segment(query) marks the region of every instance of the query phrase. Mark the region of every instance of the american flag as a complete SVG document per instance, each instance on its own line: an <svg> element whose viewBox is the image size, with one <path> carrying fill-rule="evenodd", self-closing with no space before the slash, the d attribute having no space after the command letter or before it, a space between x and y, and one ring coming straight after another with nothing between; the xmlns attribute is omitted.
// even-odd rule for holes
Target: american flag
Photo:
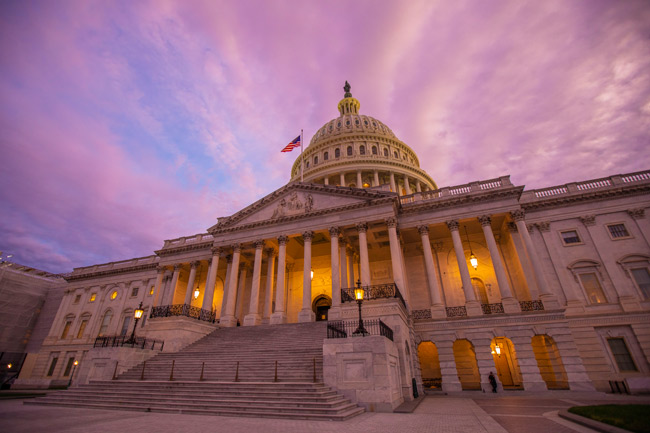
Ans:
<svg viewBox="0 0 650 433"><path fill-rule="evenodd" d="M301 138L302 137L298 136L280 151L283 152L289 152L293 150L294 148L302 146L301 145Z"/></svg>

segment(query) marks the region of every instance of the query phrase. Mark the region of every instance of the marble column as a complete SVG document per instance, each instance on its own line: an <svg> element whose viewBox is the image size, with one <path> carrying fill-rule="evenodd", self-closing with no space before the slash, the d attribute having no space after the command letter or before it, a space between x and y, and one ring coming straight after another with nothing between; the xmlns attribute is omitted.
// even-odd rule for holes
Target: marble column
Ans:
<svg viewBox="0 0 650 433"><path fill-rule="evenodd" d="M346 186L345 181L345 175L344 173L340 173L340 186L346 187L344 186Z"/></svg>
<svg viewBox="0 0 650 433"><path fill-rule="evenodd" d="M175 264L173 270L174 268L174 270L170 287L169 294L168 303L167 301L165 305L172 305L174 300L175 295L182 266L181 264Z"/></svg>
<svg viewBox="0 0 650 433"><path fill-rule="evenodd" d="M262 252L265 245L264 240L259 240L254 243L255 249L255 254L252 279L252 286L248 313L244 319L244 326L253 326L261 324L261 316L259 312L259 300L261 281Z"/></svg>
<svg viewBox="0 0 650 433"><path fill-rule="evenodd" d="M354 287L355 283L354 262L355 251L351 248L348 248L347 252L348 264L348 271L347 276L348 278L347 287Z"/></svg>
<svg viewBox="0 0 650 433"><path fill-rule="evenodd" d="M209 311L212 311L212 308L214 296L214 291L216 283L216 280L221 249L217 247L212 247L212 257L210 267L207 278L204 296L203 300L202 309Z"/></svg>
<svg viewBox="0 0 650 433"><path fill-rule="evenodd" d="M408 297L404 290L406 289L405 280L403 272L403 267L401 261L402 256L401 253L401 247L397 232L397 220L392 217L385 220L388 228L391 259L391 262L394 281L398 288L401 292L403 297Z"/></svg>
<svg viewBox="0 0 650 433"><path fill-rule="evenodd" d="M279 248L277 277L276 290L275 310L271 316L270 324L282 324L287 322L287 316L285 310L285 285L286 263L286 245L289 239L287 236L283 235L278 237Z"/></svg>
<svg viewBox="0 0 650 433"><path fill-rule="evenodd" d="M416 192L420 192L422 191L421 189L421 185L419 180L416 180Z"/></svg>
<svg viewBox="0 0 650 433"><path fill-rule="evenodd" d="M479 316L483 314L480 303L477 300L473 289L462 242L459 232L459 225L457 220L451 220L446 222L447 226L450 231L461 277L463 291L465 296L466 304L466 308L468 316Z"/></svg>
<svg viewBox="0 0 650 433"><path fill-rule="evenodd" d="M162 284L165 271L165 267L159 266L157 269L157 276L154 288L155 298L154 297L153 307L159 306L162 298L161 296L162 288Z"/></svg>
<svg viewBox="0 0 650 433"><path fill-rule="evenodd" d="M359 223L356 227L358 232L359 240L360 269L360 278L362 287L370 286L371 282L369 264L368 246L367 243L367 229L368 227L366 223ZM356 287L356 282L354 286L351 287Z"/></svg>
<svg viewBox="0 0 650 433"><path fill-rule="evenodd" d="M198 261L194 261L190 263L190 272L186 291L185 296L184 305L191 305L192 301L193 293L194 288L193 288L196 276L196 270L200 262Z"/></svg>
<svg viewBox="0 0 650 433"><path fill-rule="evenodd" d="M374 175L373 180L374 181L373 186L379 186L380 183L379 179L379 175L378 170L374 170L373 175Z"/></svg>
<svg viewBox="0 0 650 433"><path fill-rule="evenodd" d="M241 250L241 245L236 243L233 247L233 254L227 290L227 296L225 301L226 305L226 308L224 313L220 319L220 325L226 327L233 327L237 325L237 320L235 315L238 281L238 274Z"/></svg>
<svg viewBox="0 0 650 433"><path fill-rule="evenodd" d="M245 296L247 276L249 269L249 263L242 263L240 271L239 278L238 288L236 294L236 305L235 316L239 325L243 319L244 302Z"/></svg>
<svg viewBox="0 0 650 433"><path fill-rule="evenodd" d="M346 255L347 247L347 241L341 236L339 236L339 250L340 266L339 270L340 276L340 288L350 287L346 284L348 283L347 278L348 278L347 267L347 253Z"/></svg>
<svg viewBox="0 0 650 433"><path fill-rule="evenodd" d="M511 330L509 337L514 347L515 352L522 379L524 391L547 391L547 386L541 375L540 370L534 352L532 344L533 332L529 330Z"/></svg>
<svg viewBox="0 0 650 433"><path fill-rule="evenodd" d="M361 170L358 170L356 174L357 178L357 188L363 188L362 174Z"/></svg>
<svg viewBox="0 0 650 433"><path fill-rule="evenodd" d="M409 177L405 175L404 175L403 179L405 187L406 193L406 195L410 195L412 193L409 182Z"/></svg>
<svg viewBox="0 0 650 433"><path fill-rule="evenodd" d="M418 226L418 232L420 233L424 255L428 286L431 300L431 312L432 318L446 318L446 311L444 303L442 301L441 291L438 281L438 276L435 268L429 235L429 229L427 225Z"/></svg>
<svg viewBox="0 0 650 433"><path fill-rule="evenodd" d="M478 217L483 230L498 283L501 300L505 313L515 313L522 312L519 303L513 296L509 281L503 263L491 226L491 218L488 214Z"/></svg>
<svg viewBox="0 0 650 433"><path fill-rule="evenodd" d="M267 277L265 291L265 299L263 311L263 322L267 324L270 319L272 312L273 286L274 277L275 257L276 253L274 248L266 248L267 258Z"/></svg>
<svg viewBox="0 0 650 433"><path fill-rule="evenodd" d="M522 239L528 256L531 263L542 302L543 302L545 309L555 309L560 308L557 296L550 291L544 276L542 265L527 228L526 224L524 220L525 214L523 210L519 210L511 212L511 216L515 222L519 233Z"/></svg>
<svg viewBox="0 0 650 433"><path fill-rule="evenodd" d="M455 334L444 335L436 336L434 343L438 351L438 353L442 382L442 390L445 392L458 392L463 389L459 380L458 371L455 360L455 356L453 350L453 344L456 338Z"/></svg>
<svg viewBox="0 0 650 433"><path fill-rule="evenodd" d="M390 187L392 192L395 192L399 194L399 192L396 185L394 173L392 172L390 172Z"/></svg>
<svg viewBox="0 0 650 433"><path fill-rule="evenodd" d="M336 320L340 318L341 295L340 286L339 255L338 238L340 231L338 227L330 227L329 229L331 244L331 265L332 307L328 314L328 318Z"/></svg>
<svg viewBox="0 0 650 433"><path fill-rule="evenodd" d="M220 311L220 318L226 316L226 310L227 300L229 288L230 279L232 268L232 254L226 255L226 260L227 264L225 277L224 282L224 292L222 298L221 306Z"/></svg>
<svg viewBox="0 0 650 433"><path fill-rule="evenodd" d="M311 322L315 321L315 314L311 308L311 266L312 250L311 245L314 234L313 231L307 231L302 234L304 246L303 282L303 293L302 308L298 316L298 322Z"/></svg>
<svg viewBox="0 0 650 433"><path fill-rule="evenodd" d="M329 179L330 178L326 177L324 179L324 185L329 185Z"/></svg>

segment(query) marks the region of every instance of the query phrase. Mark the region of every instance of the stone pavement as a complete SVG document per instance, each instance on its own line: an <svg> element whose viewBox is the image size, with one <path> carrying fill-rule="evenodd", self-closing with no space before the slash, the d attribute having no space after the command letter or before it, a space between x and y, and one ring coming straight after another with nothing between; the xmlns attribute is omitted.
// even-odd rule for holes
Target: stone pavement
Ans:
<svg viewBox="0 0 650 433"><path fill-rule="evenodd" d="M560 419L556 415L558 409L579 404L591 404L601 402L632 402L647 403L649 399L619 398L610 398L602 394L588 396L574 395L568 397L500 396L491 397L479 395L469 397L428 396L412 414L367 413L343 422L306 421L254 418L220 417L194 415L77 409L57 407L22 405L22 400L10 400L0 401L0 431L7 433L47 432L52 433L110 433L136 430L140 433L193 433L222 432L232 433L255 432L283 433L288 432L349 433L395 432L404 433L520 433L524 432L585 433L591 430Z"/></svg>

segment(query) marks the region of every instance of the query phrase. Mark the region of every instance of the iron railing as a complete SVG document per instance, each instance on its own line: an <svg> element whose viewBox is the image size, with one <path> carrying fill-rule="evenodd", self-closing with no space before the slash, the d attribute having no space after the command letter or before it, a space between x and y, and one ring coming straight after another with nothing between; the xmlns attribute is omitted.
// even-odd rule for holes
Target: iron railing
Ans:
<svg viewBox="0 0 650 433"><path fill-rule="evenodd" d="M467 311L465 306L457 306L453 307L446 307L446 313L447 317L463 317L467 316Z"/></svg>
<svg viewBox="0 0 650 433"><path fill-rule="evenodd" d="M345 338L358 336L379 335L383 336L393 341L393 330L389 327L380 319L363 320L363 327L366 332L358 332L359 326L359 320L343 321L329 321L327 327L327 338Z"/></svg>
<svg viewBox="0 0 650 433"><path fill-rule="evenodd" d="M481 304L481 309L482 307L483 314L504 314L505 312L502 303L490 303L486 304Z"/></svg>
<svg viewBox="0 0 650 433"><path fill-rule="evenodd" d="M215 312L197 307L193 307L186 304L178 304L174 305L170 305L153 307L151 311L150 318L164 317L183 316L193 318L202 321L213 323L216 321L216 312Z"/></svg>
<svg viewBox="0 0 650 433"><path fill-rule="evenodd" d="M430 319L432 318L431 311L430 309L423 309L419 310L412 310L411 315L414 321L415 320L423 320Z"/></svg>
<svg viewBox="0 0 650 433"><path fill-rule="evenodd" d="M385 298L398 298L406 309L406 305L404 299L396 284L394 282L389 284L362 286L364 293L364 300L369 300ZM354 293L355 287L351 288L345 288L341 289L341 301L342 303L355 301L355 297Z"/></svg>
<svg viewBox="0 0 650 433"><path fill-rule="evenodd" d="M162 351L164 346L164 341L160 340L144 338L145 337L135 337L132 341L129 336L121 336L98 336L95 340L93 347L95 348L100 347L100 348L111 347L127 347Z"/></svg>
<svg viewBox="0 0 650 433"><path fill-rule="evenodd" d="M520 305L521 309L522 312L535 311L542 311L544 310L544 306L541 300L534 300L530 301L520 301Z"/></svg>

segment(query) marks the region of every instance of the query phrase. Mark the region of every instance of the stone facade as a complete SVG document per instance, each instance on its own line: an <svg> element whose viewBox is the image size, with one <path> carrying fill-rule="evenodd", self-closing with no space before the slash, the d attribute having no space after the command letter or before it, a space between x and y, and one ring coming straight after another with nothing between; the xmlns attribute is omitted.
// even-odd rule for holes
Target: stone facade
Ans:
<svg viewBox="0 0 650 433"><path fill-rule="evenodd" d="M83 359L98 335L127 335L131 332L133 311L142 301L146 319L138 323L137 336L174 341L164 350L179 350L217 326L250 326L318 320L356 320L357 308L341 290L353 288L357 280L369 292L395 286L403 299L367 299L363 305L364 318L380 318L395 331L393 342L380 337L344 342L325 341L324 377L364 405L389 410L413 395L412 378L421 392L423 387L455 391L474 389L491 390L488 375L494 372L502 389L546 390L561 389L610 391L610 381L624 383L634 391L648 390L650 349L650 223L645 211L650 205L650 172L640 172L534 190L512 184L508 176L440 188L419 167L417 156L382 123L358 114L359 103L348 94L339 104L341 116L322 127L293 168L291 182L229 217L223 217L204 233L166 241L152 256L75 269L68 277L63 301L33 368L20 379L44 384L64 379L69 358ZM373 376L358 369L373 367ZM170 325L184 315L182 326ZM302 162L304 181L299 182Z"/></svg>

